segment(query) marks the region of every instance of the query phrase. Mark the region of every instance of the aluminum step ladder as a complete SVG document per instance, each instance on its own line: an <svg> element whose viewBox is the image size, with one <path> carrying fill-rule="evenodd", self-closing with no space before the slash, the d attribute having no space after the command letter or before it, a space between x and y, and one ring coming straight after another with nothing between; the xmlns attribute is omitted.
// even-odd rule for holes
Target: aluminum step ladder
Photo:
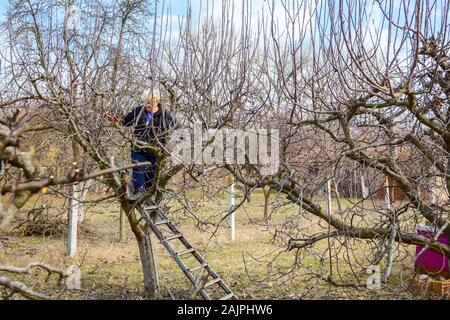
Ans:
<svg viewBox="0 0 450 320"><path fill-rule="evenodd" d="M188 241L175 225L168 218L161 208L157 206L149 206L141 205L136 208L142 217L147 223L151 229L170 255L190 281L194 285L196 294L198 293L206 300L214 300L210 291L214 289L219 290L215 293L220 295L219 300L237 300L238 298L229 287L208 264L202 256ZM190 256L195 258L198 265L190 268L183 260ZM177 252L171 244L176 241L180 241L184 250ZM169 234L164 234L161 229L164 225ZM152 212L155 215L152 217Z"/></svg>

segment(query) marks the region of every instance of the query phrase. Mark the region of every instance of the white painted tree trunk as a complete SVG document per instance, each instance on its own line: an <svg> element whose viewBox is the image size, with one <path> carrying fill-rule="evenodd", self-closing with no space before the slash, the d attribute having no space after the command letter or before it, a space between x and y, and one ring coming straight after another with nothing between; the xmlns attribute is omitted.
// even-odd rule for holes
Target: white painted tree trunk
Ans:
<svg viewBox="0 0 450 320"><path fill-rule="evenodd" d="M82 203L83 205L81 186L78 184L72 186L71 195L69 202L68 219L68 231L67 250L68 256L72 257L76 254L77 248L77 234L78 226L80 215L80 213L83 209ZM82 217L84 215L81 213Z"/></svg>
<svg viewBox="0 0 450 320"><path fill-rule="evenodd" d="M385 191L385 195L384 200L386 208L386 209L391 210L391 204L390 193L389 182L389 178L387 177L386 176L384 185Z"/></svg>
<svg viewBox="0 0 450 320"><path fill-rule="evenodd" d="M361 185L362 195L363 199L365 199L369 197L369 191L367 186L366 185L365 179L364 175L361 175Z"/></svg>
<svg viewBox="0 0 450 320"><path fill-rule="evenodd" d="M397 226L394 218L391 224L391 230L387 247L387 259L386 268L383 281L386 283L388 280L392 270L394 258L394 252L395 240L397 233Z"/></svg>
<svg viewBox="0 0 450 320"><path fill-rule="evenodd" d="M77 290L81 289L81 272L79 266L75 265L72 265L68 267L67 271L69 274L69 276L66 282L67 289L70 290Z"/></svg>
<svg viewBox="0 0 450 320"><path fill-rule="evenodd" d="M80 185L76 188L78 188L78 198L79 202L78 213L78 220L79 224L84 222L85 214L84 205L84 201L89 191L92 184L92 180L85 182L83 186Z"/></svg>
<svg viewBox="0 0 450 320"><path fill-rule="evenodd" d="M384 275L384 282L387 282L391 273L392 268L393 264L393 255L394 245L396 234L397 229L396 228L396 224L395 217L391 219L391 230L387 245L386 252L387 250L387 256L386 269ZM389 183L389 179L387 176L385 179L385 203L387 211L392 209L391 201ZM392 211L391 214L395 214Z"/></svg>
<svg viewBox="0 0 450 320"><path fill-rule="evenodd" d="M326 184L326 188L325 192L326 196L327 212L330 217L333 213L332 210L332 203L331 186L331 179L328 179Z"/></svg>

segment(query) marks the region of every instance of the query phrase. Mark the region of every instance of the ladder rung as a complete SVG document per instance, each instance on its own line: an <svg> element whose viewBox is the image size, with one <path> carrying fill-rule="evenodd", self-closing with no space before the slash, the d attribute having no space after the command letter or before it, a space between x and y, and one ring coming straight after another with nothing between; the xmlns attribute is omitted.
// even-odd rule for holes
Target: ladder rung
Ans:
<svg viewBox="0 0 450 320"><path fill-rule="evenodd" d="M155 226L158 226L168 224L170 223L170 221L162 220L164 221L159 221L154 223Z"/></svg>
<svg viewBox="0 0 450 320"><path fill-rule="evenodd" d="M235 296L233 293L231 293L225 296L220 298L219 300L229 300Z"/></svg>
<svg viewBox="0 0 450 320"><path fill-rule="evenodd" d="M189 269L190 272L194 272L198 270L202 269L208 266L208 264L206 263L202 263L201 265L193 268Z"/></svg>
<svg viewBox="0 0 450 320"><path fill-rule="evenodd" d="M189 249L189 250L177 253L177 256L180 256L178 257L182 256L187 255L196 251L196 249L192 248L193 249Z"/></svg>
<svg viewBox="0 0 450 320"><path fill-rule="evenodd" d="M190 245L188 241L184 237L182 233L180 233L161 207L147 205L138 207L140 213L143 219L145 219L154 230L157 236L166 249L179 266L188 277L192 284L196 286L198 285L196 277L193 273L196 271L206 268L207 273L205 281L209 277L217 277L206 283L200 291L203 298L207 300L211 300L211 296L204 290L219 283L226 295L219 299L220 300L239 299L234 293L227 293L232 291L226 285L221 278L218 277L210 268L207 262L203 259L198 251ZM200 264L190 269L182 262L180 257L193 253L193 255ZM173 240L180 239L180 238L185 247L185 251L181 251L176 253L168 242ZM156 226L167 225L172 232L172 236L165 237ZM151 213L150 210L157 214L155 216L150 217Z"/></svg>
<svg viewBox="0 0 450 320"><path fill-rule="evenodd" d="M220 282L222 280L219 278L215 278L217 279L214 279L204 285L203 289L204 287L204 289L212 286Z"/></svg>
<svg viewBox="0 0 450 320"><path fill-rule="evenodd" d="M182 237L184 236L181 234L177 234L179 235L176 235L172 237L165 238L160 242L166 242L181 238Z"/></svg>
<svg viewBox="0 0 450 320"><path fill-rule="evenodd" d="M154 210L158 208L158 206L148 206L144 207L145 212L146 211L150 210Z"/></svg>

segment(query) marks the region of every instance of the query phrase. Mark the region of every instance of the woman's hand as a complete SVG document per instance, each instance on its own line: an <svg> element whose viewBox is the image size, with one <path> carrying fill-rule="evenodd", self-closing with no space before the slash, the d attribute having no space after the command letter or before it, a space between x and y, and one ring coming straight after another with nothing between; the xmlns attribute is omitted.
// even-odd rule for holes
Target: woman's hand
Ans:
<svg viewBox="0 0 450 320"><path fill-rule="evenodd" d="M112 114L113 113L108 113L106 116L108 120L109 121L113 124L116 124L118 121L117 117Z"/></svg>

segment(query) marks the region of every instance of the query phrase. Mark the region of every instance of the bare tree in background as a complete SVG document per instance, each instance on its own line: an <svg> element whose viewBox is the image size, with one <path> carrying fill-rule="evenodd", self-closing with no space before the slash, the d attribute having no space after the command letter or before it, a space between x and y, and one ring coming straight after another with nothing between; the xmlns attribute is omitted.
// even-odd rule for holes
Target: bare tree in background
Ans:
<svg viewBox="0 0 450 320"><path fill-rule="evenodd" d="M297 219L301 225L313 216L321 231L311 234L296 228L283 227L277 235L298 257L295 268L304 268L301 258L305 250L321 260L318 277L337 284L333 276L341 277L337 270L342 258L357 277L371 265L384 264L386 280L394 263L404 260L409 245L422 245L449 257L450 247L436 240L440 233L449 234L449 130L449 45L448 20L449 4L445 1L417 1L413 6L407 1L363 1L356 3L343 0L337 3L318 1L299 3L295 1L268 2L266 9L256 22L250 18L255 10L248 1L242 1L242 34L225 32L236 2L224 1L221 22L205 18L198 31L186 27L168 59L171 67L167 77L177 95L177 100L188 106L205 123L224 123L211 117L227 114L225 127L240 129L256 126L280 128L281 170L273 177L263 177L255 166L225 166L247 190L268 186L301 208ZM365 197L340 201L337 177L338 172L349 172L354 185L357 171L377 176ZM332 214L323 205L323 191L327 181L333 181L338 210ZM378 198L388 180L387 191L397 189L404 199L388 207ZM436 228L434 237L429 239L416 234L416 224L425 222ZM433 193L437 192L435 180L440 187L440 201L431 201ZM321 242L328 243L318 252L313 248ZM236 96L232 102L224 101L225 95ZM356 259L353 253L360 251L364 257Z"/></svg>
<svg viewBox="0 0 450 320"><path fill-rule="evenodd" d="M61 8L57 2L29 1L13 2L4 28L8 33L5 70L11 76L1 84L8 94L2 98L2 106L21 105L33 110L40 124L74 147L77 162L90 169L108 170L110 155L128 162L128 146L133 142L128 131L105 122L106 113L122 114L133 106L145 87L159 87L168 94L166 99L184 127L191 128L198 122L204 130L271 128L280 129L280 170L273 176L263 176L258 165L186 164L174 165L162 145L149 146L158 153L158 167L155 182L144 199L160 205L170 200L178 202L186 213L196 219L198 228L210 224L194 215L199 203L189 199L187 191L194 186L211 198L225 188L216 182L232 174L242 187L246 197L256 188L270 189L273 196L283 195L289 204L298 206L298 215L277 230L274 239L297 257L293 269L302 269L316 277L337 284L342 260L357 278L369 266L385 261L386 276L393 264L404 259L410 245L422 245L450 257L450 246L416 235L416 224L426 221L440 232L450 235L449 219L450 165L449 62L448 1L417 1L413 7L408 1L338 1L267 1L257 15L250 1L223 1L218 9L208 1L201 13L195 18L190 10L174 24L163 2L158 6L147 1L83 2L81 26L75 31L62 28ZM141 224L126 196L124 179L116 175L101 181L113 190L126 214L139 246L144 273L145 288L155 297L158 290L157 272L148 228ZM356 170L367 173L378 178L363 198L340 199L340 178ZM377 199L386 178L406 198L388 208ZM339 207L331 213L323 206L324 188L329 181ZM432 202L428 186L436 180L442 182L446 197ZM321 261L317 269L312 270L301 260L307 254ZM193 141L205 149L212 140ZM314 231L305 231L304 224L318 224ZM169 183L174 177L182 181L175 187ZM273 206L271 216L276 215L278 206ZM229 212L218 212L225 219Z"/></svg>
<svg viewBox="0 0 450 320"><path fill-rule="evenodd" d="M377 264L386 256L386 270L392 267L392 254L401 259L392 242L426 246L448 257L450 253L448 245L415 235L415 225L425 220L437 229L437 235L442 232L449 236L449 207L448 88L448 2L417 1L414 8L407 2L358 2L341 1L335 5L320 3L315 7L314 23L307 27L303 37L309 38L309 50L305 50L301 43L283 43L281 53L274 49L273 58L281 67L274 82L284 84L277 93L286 104L285 110L289 115L285 122L291 127L320 133L326 154L322 154L322 164L318 163L322 183L336 172L346 159L356 164L356 168L373 169L382 177L386 176L407 198L392 208L374 205L372 209L362 208L363 201L356 200L332 216L314 200L314 194L305 190L304 179L300 174L303 169L290 164L290 158L285 159L285 172L270 183L307 212L325 221L324 233L289 236L289 248L295 250L307 248L320 241L328 241L329 258L327 278L333 275L331 250L337 263L339 249L356 250L360 242L350 245L349 238L360 239L370 245L365 263ZM436 180L446 181L445 195L438 204L430 202L428 184ZM367 9L378 12L381 18L375 25L371 25L372 17ZM311 60L308 68L304 68L297 62L302 56ZM298 39L299 35L286 29L289 39ZM368 267L363 262L348 260L354 266ZM289 145L295 153L302 146ZM282 64L283 60L292 61L292 65ZM276 44L278 32L272 38Z"/></svg>

